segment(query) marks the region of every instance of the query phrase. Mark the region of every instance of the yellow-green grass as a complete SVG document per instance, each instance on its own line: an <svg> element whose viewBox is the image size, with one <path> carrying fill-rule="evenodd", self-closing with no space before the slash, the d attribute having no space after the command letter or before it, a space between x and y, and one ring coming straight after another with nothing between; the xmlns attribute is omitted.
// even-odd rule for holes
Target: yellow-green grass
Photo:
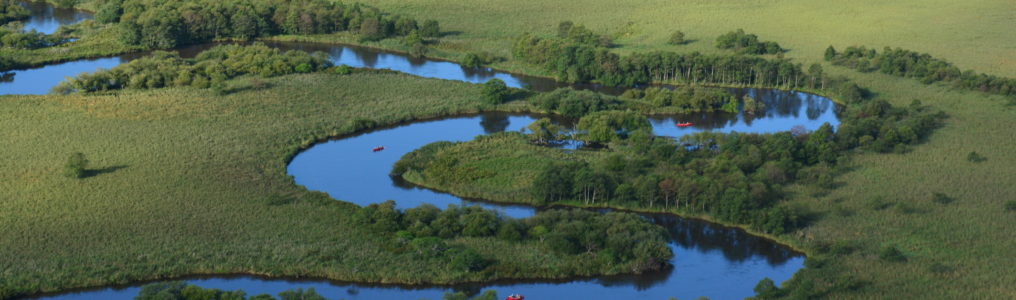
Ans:
<svg viewBox="0 0 1016 300"><path fill-rule="evenodd" d="M838 178L844 186L818 199L809 191L797 187L789 202L812 209L825 216L801 232L782 237L788 242L805 245L813 241L848 241L860 243L861 249L843 259L849 273L870 283L857 293L832 295L838 297L877 298L1016 298L1016 253L1016 213L1003 211L1003 202L1016 198L1016 130L1016 108L1005 106L1006 100L974 92L955 91L938 85L926 86L909 79L877 74L861 74L826 64L826 72L849 77L897 105L905 105L915 98L947 112L951 117L925 143L902 155L858 154L851 164L855 169ZM445 50L488 51L510 58L510 40L524 31L552 36L559 21L568 20L614 36L620 53L656 50L719 52L712 44L717 35L740 27L792 50L785 55L805 64L820 62L825 47L855 45L903 47L949 60L961 68L1011 77L1016 75L1016 35L1008 34L1016 25L1016 10L1011 2L994 0L972 1L818 1L796 0L768 1L628 1L581 0L560 2L528 0L519 1L491 0L478 2L369 0L371 4L388 11L439 20L444 30L454 34L444 37ZM906 263L883 263L876 258L878 250L887 245L899 246L911 259ZM877 211L868 208L870 199L877 197L893 202L908 203L916 212L893 208ZM674 30L683 30L693 42L683 46L665 45L668 34ZM538 74L533 67L508 62L496 65L500 68ZM946 206L932 202L932 192L942 192L957 199ZM970 163L965 156L973 150L989 158L985 163ZM930 269L952 271L937 273Z"/></svg>
<svg viewBox="0 0 1016 300"><path fill-rule="evenodd" d="M473 111L481 108L478 85L393 74L360 74L348 75L308 74L265 80L268 89L245 89L244 79L231 83L242 90L226 96L215 96L211 91L184 88L131 92L102 96L0 96L0 138L3 142L0 178L0 297L193 274L244 273L278 276L310 276L352 281L403 283L480 281L503 277L561 277L581 265L581 256L558 256L529 243L513 244L491 239L459 239L451 242L471 245L484 255L503 263L495 271L466 273L452 270L439 261L420 259L409 252L399 253L385 250L387 242L355 227L347 220L356 207L342 201L315 201L285 173L286 160L297 149L320 138L350 133L355 119L371 119L382 124ZM85 153L96 175L79 180L62 177L63 165L72 152ZM281 199L296 199L293 203L278 205Z"/></svg>

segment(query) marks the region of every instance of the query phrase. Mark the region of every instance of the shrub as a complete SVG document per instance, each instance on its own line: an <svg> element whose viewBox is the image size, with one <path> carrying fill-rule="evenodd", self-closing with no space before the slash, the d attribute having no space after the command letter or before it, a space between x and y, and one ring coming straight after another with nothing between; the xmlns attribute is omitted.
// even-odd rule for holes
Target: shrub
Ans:
<svg viewBox="0 0 1016 300"><path fill-rule="evenodd" d="M766 277L758 282L758 284L754 287L754 291L757 299L771 299L777 297L779 290L776 286L774 282L770 278Z"/></svg>
<svg viewBox="0 0 1016 300"><path fill-rule="evenodd" d="M676 31L672 33L668 43L674 45L681 45L686 43L685 36L685 34L681 31Z"/></svg>
<svg viewBox="0 0 1016 300"><path fill-rule="evenodd" d="M500 79L495 78L489 80L483 85L482 92L483 100L488 103L493 104L499 104L503 103L506 99L510 91L505 82Z"/></svg>
<svg viewBox="0 0 1016 300"><path fill-rule="evenodd" d="M343 75L347 75L352 73L352 68L349 66L344 64L336 67L335 67L334 71L336 74Z"/></svg>
<svg viewBox="0 0 1016 300"><path fill-rule="evenodd" d="M1010 200L1005 203L1005 209L1008 211L1012 212L1016 211L1016 200Z"/></svg>
<svg viewBox="0 0 1016 300"><path fill-rule="evenodd" d="M86 170L88 163L88 161L83 153L78 152L71 154L65 166L65 170L64 172L65 176L78 179L86 177Z"/></svg>
<svg viewBox="0 0 1016 300"><path fill-rule="evenodd" d="M474 250L469 248L462 250L455 254L451 261L451 267L458 270L469 271L476 271L481 270L487 266L490 263Z"/></svg>

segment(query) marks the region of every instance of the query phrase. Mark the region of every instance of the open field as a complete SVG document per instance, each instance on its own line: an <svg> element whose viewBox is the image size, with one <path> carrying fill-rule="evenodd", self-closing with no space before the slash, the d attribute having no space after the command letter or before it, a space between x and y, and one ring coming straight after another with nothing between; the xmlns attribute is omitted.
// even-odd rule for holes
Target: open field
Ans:
<svg viewBox="0 0 1016 300"><path fill-rule="evenodd" d="M577 263L579 256L560 256L525 243L510 243L490 238L457 239L451 243L463 243L506 264L494 272L461 272L430 260L413 259L411 253L386 251L387 240L357 228L349 220L353 205L313 195L294 185L285 168L289 154L321 137L341 135L355 130L352 120L369 119L384 124L413 119L479 110L478 86L450 81L423 79L406 75L369 73L343 76L320 74L281 77L265 80L269 89L241 90L227 96L215 96L210 90L167 89L103 96L0 96L0 140L5 141L0 167L0 298L21 294L195 274L249 273L275 276L298 275L367 282L410 283L488 280L523 269L528 276L559 277ZM78 180L63 177L63 166L71 152L83 152L91 162L90 177ZM232 82L235 88L250 87L244 79Z"/></svg>
<svg viewBox="0 0 1016 300"><path fill-rule="evenodd" d="M659 0L624 2L598 0L556 1L522 0L489 0L478 2L464 2L440 0L403 1L395 0L365 0L384 10L421 18L433 18L439 20L443 30L452 33L445 37L448 48L488 51L510 58L511 40L524 32L553 35L560 21L569 20L614 37L621 53L640 50L715 51L714 42L718 35L740 28L759 35L760 39L776 41L790 50L786 56L808 62L821 61L822 51L831 44L840 48L851 45L884 46L901 47L928 53L951 61L963 69L973 69L1003 76L1016 77L1016 37L1009 32L1016 26L1016 11L1012 2L1003 0L954 1L940 0L923 1L919 0L889 1L866 0L850 2L794 0L759 1ZM682 30L693 43L683 46L665 45L666 40L674 30Z"/></svg>

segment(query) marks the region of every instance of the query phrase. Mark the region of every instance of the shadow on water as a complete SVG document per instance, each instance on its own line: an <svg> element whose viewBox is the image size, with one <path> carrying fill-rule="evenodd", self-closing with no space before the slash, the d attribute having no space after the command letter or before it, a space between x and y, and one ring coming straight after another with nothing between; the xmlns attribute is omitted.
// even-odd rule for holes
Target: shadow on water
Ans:
<svg viewBox="0 0 1016 300"><path fill-rule="evenodd" d="M21 1L20 5L30 10L31 16L23 22L24 26L24 30L29 31L33 30L48 34L55 33L59 26L72 24L92 18L91 14L83 11L71 8L61 8L52 6L44 0L34 0L30 1Z"/></svg>

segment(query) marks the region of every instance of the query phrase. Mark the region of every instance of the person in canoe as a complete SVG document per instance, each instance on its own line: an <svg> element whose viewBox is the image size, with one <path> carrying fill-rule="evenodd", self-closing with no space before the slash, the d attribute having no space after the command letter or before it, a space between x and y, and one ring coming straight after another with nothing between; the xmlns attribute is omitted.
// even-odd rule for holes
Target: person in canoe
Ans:
<svg viewBox="0 0 1016 300"><path fill-rule="evenodd" d="M506 300L523 300L524 298L525 297L519 294L513 294L506 297Z"/></svg>
<svg viewBox="0 0 1016 300"><path fill-rule="evenodd" d="M371 150L374 152L379 152L385 149L385 147L383 146L378 146L374 148Z"/></svg>
<svg viewBox="0 0 1016 300"><path fill-rule="evenodd" d="M690 122L687 122L683 123L676 123L675 125L678 127L687 127L692 126L692 123Z"/></svg>

